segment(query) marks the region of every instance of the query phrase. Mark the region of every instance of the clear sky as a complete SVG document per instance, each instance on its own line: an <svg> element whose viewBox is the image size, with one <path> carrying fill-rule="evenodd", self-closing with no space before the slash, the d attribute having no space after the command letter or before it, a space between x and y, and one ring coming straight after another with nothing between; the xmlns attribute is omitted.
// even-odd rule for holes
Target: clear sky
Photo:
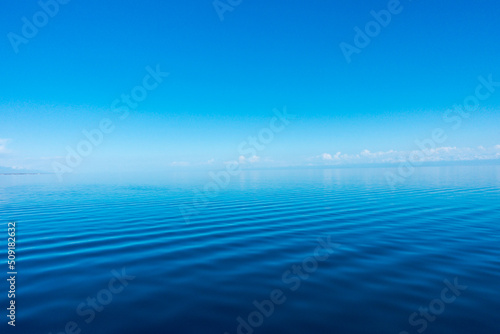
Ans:
<svg viewBox="0 0 500 334"><path fill-rule="evenodd" d="M158 170L191 166L218 166L233 160L251 166L280 166L401 161L409 152L420 149L416 141L431 140L434 129L441 128L440 139L425 156L428 160L500 159L500 42L500 4L496 1L434 1L428 0L354 1L238 0L156 1L52 1L23 1L5 0L0 21L1 42L0 119L0 166L51 171L55 161L67 165L68 149L87 153L74 163L74 170ZM96 134L91 148L85 147L83 130L103 132L102 138ZM475 102L479 104L460 112L452 106ZM295 116L284 121L275 117L276 113L283 115L284 111ZM381 23L369 24L376 19L371 11L375 11ZM257 144L251 144L249 136L257 136ZM132 95L140 100L122 100Z"/></svg>

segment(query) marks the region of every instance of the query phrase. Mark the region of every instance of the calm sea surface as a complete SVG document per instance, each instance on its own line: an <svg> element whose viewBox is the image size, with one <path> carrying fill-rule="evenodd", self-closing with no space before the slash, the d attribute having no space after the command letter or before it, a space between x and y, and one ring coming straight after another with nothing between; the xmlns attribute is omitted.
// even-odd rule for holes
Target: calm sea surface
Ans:
<svg viewBox="0 0 500 334"><path fill-rule="evenodd" d="M146 176L70 177L62 184L52 175L0 176L0 220L3 254L0 285L1 333L177 333L313 333L456 333L500 333L500 166L419 167L413 175L393 189L386 183L385 174L390 168L247 171L231 178L228 186L210 193L210 199L199 196L210 179L206 173ZM7 224L16 221L16 328L7 325ZM179 208L190 214L188 223Z"/></svg>

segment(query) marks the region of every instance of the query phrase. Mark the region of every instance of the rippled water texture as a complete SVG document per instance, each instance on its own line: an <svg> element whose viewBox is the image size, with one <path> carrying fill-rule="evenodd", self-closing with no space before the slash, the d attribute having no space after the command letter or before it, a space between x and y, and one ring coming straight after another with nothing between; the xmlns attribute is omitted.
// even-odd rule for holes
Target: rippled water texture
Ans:
<svg viewBox="0 0 500 334"><path fill-rule="evenodd" d="M7 286L4 278L1 286L2 332L31 333L129 333L398 333L499 333L500 287L500 166L472 167L421 167L402 184L391 190L386 182L383 168L276 171L247 171L236 177L186 223L178 206L193 204L194 188L202 189L209 179L206 173L143 177L114 176L97 180L90 178L59 183L52 175L0 176L0 221L5 242L7 221L17 221L17 325L14 332L6 323ZM2 276L7 275L6 256L4 251Z"/></svg>

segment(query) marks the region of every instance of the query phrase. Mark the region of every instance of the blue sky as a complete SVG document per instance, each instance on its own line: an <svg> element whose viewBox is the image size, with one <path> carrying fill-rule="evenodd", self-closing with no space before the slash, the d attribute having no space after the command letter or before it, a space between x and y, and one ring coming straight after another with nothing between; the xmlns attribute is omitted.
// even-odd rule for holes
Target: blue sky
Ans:
<svg viewBox="0 0 500 334"><path fill-rule="evenodd" d="M29 3L10 0L4 2L1 30L0 166L51 171L55 161L67 165L68 147L78 152L78 144L87 139L82 132L98 129L103 119L110 119L113 128L71 170L86 171L111 170L158 170L191 166L220 166L232 160L252 166L282 166L398 162L420 147L415 142L431 139L434 129L442 129L446 138L426 153L425 159L430 161L500 159L500 111L500 54L498 12L500 5L495 1L459 1L401 0L398 6L394 1L242 1L220 16L212 1L70 1L55 8L52 0ZM355 26L365 32L366 24L375 20L372 14L397 5L390 21L370 38L369 44L352 54L348 63L339 45L345 42L355 47ZM150 76L148 84L156 86L122 120L111 104L141 85L149 73L147 69L170 73L157 82ZM277 110L294 115L293 119L255 154L244 155L238 148L250 137L265 133ZM483 99L465 116L449 109L474 99L479 85ZM27 38L23 33L24 17L31 23L39 19L36 35ZM54 15L36 14L47 8ZM499 84L484 85L484 80Z"/></svg>

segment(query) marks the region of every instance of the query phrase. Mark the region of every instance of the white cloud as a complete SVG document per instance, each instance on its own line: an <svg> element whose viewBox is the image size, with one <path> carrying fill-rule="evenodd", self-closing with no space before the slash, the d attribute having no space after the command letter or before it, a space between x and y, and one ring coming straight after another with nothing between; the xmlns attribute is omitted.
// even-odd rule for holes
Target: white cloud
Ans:
<svg viewBox="0 0 500 334"><path fill-rule="evenodd" d="M333 157L330 153L322 153L322 154L306 159L309 161L319 161L327 163L328 162L332 162L337 161L341 159L341 152L337 152Z"/></svg>
<svg viewBox="0 0 500 334"><path fill-rule="evenodd" d="M260 161L261 159L260 157L255 155L249 158L244 157L246 156L241 155L240 157L239 155L238 161L240 164L251 163L256 163Z"/></svg>
<svg viewBox="0 0 500 334"><path fill-rule="evenodd" d="M21 166L13 166L10 168L17 170L29 170L28 168Z"/></svg>
<svg viewBox="0 0 500 334"><path fill-rule="evenodd" d="M10 139L1 139L0 137L0 154L5 153L9 153L9 150L7 148L7 143L10 142Z"/></svg>
<svg viewBox="0 0 500 334"><path fill-rule="evenodd" d="M250 163L254 163L259 162L261 158L258 156L253 156L248 159L248 160Z"/></svg>
<svg viewBox="0 0 500 334"><path fill-rule="evenodd" d="M213 158L209 159L209 160L196 163L193 164L195 165L212 165L217 161Z"/></svg>
<svg viewBox="0 0 500 334"><path fill-rule="evenodd" d="M229 160L231 161L224 161L223 163L224 165L228 165L239 164L239 161L233 160Z"/></svg>
<svg viewBox="0 0 500 334"><path fill-rule="evenodd" d="M323 160L333 160L333 159L331 155L332 154L327 153L323 153L321 156Z"/></svg>
<svg viewBox="0 0 500 334"><path fill-rule="evenodd" d="M338 152L333 156L327 152L320 155L309 158L308 161L318 165L325 164L329 165L350 164L389 163L398 163L408 161L410 157L416 161L426 162L445 161L460 161L481 160L498 159L500 156L500 144L490 148L486 148L482 146L475 148L439 147L425 151L418 150L408 151L397 151L393 150L385 151L372 152L366 149L357 154L342 154Z"/></svg>

